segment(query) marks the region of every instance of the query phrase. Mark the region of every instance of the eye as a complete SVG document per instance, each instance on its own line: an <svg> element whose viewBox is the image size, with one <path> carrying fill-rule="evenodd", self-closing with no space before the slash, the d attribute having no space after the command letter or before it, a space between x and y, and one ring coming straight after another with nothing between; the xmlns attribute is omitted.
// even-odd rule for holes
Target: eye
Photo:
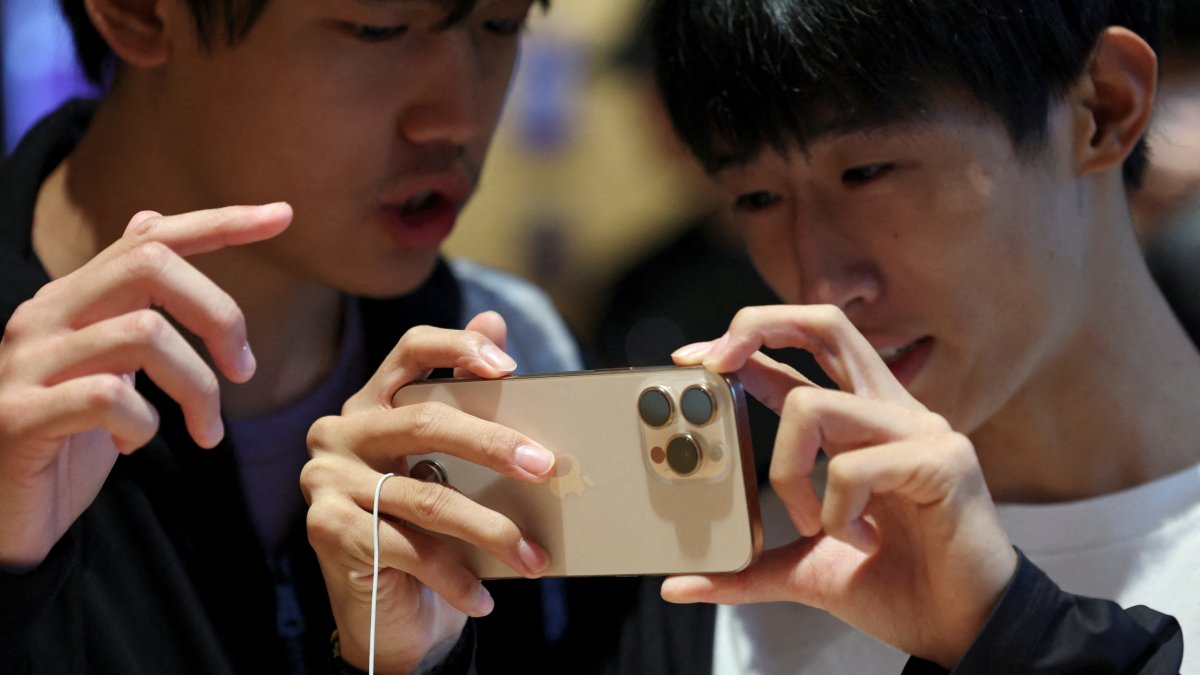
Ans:
<svg viewBox="0 0 1200 675"><path fill-rule="evenodd" d="M392 26L377 26L358 24L348 24L347 28L351 31L355 38L363 42L370 43L378 43L387 41L404 35L408 31L408 26L404 25Z"/></svg>
<svg viewBox="0 0 1200 675"><path fill-rule="evenodd" d="M526 22L525 17L517 19L490 19L483 22L484 28L491 33L502 36L513 36L517 35L524 29Z"/></svg>
<svg viewBox="0 0 1200 675"><path fill-rule="evenodd" d="M853 184L859 184L869 182L875 180L888 173L894 168L894 165L889 163L883 163L879 164L872 164L848 169L843 172L842 179L844 183Z"/></svg>
<svg viewBox="0 0 1200 675"><path fill-rule="evenodd" d="M746 212L751 213L763 210L778 202L780 198L778 194L767 191L756 191L743 194L737 197L734 204L734 210L741 212Z"/></svg>

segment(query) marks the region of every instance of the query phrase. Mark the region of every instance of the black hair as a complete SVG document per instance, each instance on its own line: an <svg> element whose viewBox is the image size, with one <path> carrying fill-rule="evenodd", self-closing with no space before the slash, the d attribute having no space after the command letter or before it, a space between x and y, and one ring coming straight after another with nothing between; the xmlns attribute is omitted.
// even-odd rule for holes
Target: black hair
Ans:
<svg viewBox="0 0 1200 675"><path fill-rule="evenodd" d="M218 36L228 45L236 44L246 37L261 15L268 0L185 0L193 18L197 37L202 47L210 50ZM84 0L59 0L61 10L71 29L79 63L84 73L93 83L103 86L110 82L114 66L114 56L106 42L95 28L87 14ZM442 23L443 28L453 26L470 14L478 0L427 0L432 4L444 7L447 13ZM550 0L537 0L542 7L548 6Z"/></svg>
<svg viewBox="0 0 1200 675"><path fill-rule="evenodd" d="M1182 58L1195 59L1200 57L1200 0L1173 0L1170 4L1164 23L1164 32L1163 36L1164 50L1167 56L1174 56L1177 52Z"/></svg>
<svg viewBox="0 0 1200 675"><path fill-rule="evenodd" d="M965 91L1001 119L1018 151L1029 152L1043 146L1052 99L1064 95L1086 68L1100 33L1111 24L1125 26L1157 48L1161 9L1157 0L783 0L656 0L651 16L658 85L678 133L711 172L728 162L752 158L767 144L782 148L791 140L802 147L823 133L870 129L928 114L936 92ZM1142 139L1123 166L1126 185L1138 186L1146 165L1146 149Z"/></svg>

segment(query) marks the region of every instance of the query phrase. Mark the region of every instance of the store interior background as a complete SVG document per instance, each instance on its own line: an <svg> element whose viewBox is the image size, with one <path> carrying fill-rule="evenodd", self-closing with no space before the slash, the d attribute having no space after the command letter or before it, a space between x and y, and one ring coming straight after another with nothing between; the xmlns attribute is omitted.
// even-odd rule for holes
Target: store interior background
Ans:
<svg viewBox="0 0 1200 675"><path fill-rule="evenodd" d="M669 131L648 101L647 81L617 63L642 13L642 0L553 0L549 13L534 9L526 35L519 69L478 190L445 248L448 254L470 257L524 277L547 289L577 335L589 336L614 279L638 257L675 236L708 191L698 171L678 148L672 148ZM4 151L8 152L29 125L64 99L89 91L74 66L70 36L59 16L55 0L0 0L3 16Z"/></svg>

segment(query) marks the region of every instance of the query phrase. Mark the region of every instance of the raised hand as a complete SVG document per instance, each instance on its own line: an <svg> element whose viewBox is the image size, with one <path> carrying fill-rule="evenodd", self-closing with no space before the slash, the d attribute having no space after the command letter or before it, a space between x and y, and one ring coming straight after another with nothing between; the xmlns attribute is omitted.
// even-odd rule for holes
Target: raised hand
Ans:
<svg viewBox="0 0 1200 675"><path fill-rule="evenodd" d="M37 566L80 514L91 504L120 453L130 453L150 440L158 429L158 412L134 389L133 376L139 369L182 406L190 435L203 447L214 447L223 436L217 375L163 313L201 339L216 370L237 383L252 376L256 364L247 342L244 317L233 299L183 259L187 256L266 239L283 231L291 221L291 207L283 203L256 207L231 207L167 217L148 211L135 214L122 237L76 271L51 282L13 312L0 343L0 527L0 570L21 571Z"/></svg>

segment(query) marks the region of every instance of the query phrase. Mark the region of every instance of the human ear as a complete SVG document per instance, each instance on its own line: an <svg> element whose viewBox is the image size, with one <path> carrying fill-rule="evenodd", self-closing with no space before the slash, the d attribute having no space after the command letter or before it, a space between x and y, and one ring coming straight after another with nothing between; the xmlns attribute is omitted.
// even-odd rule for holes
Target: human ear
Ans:
<svg viewBox="0 0 1200 675"><path fill-rule="evenodd" d="M169 54L167 33L162 15L164 0L85 0L85 5L89 16L99 34L103 37L120 61L136 67L151 68L161 65Z"/></svg>
<svg viewBox="0 0 1200 675"><path fill-rule="evenodd" d="M1068 95L1074 104L1075 162L1079 174L1101 172L1120 166L1144 134L1151 119L1157 80L1157 57L1147 43L1129 29L1113 26L1101 32L1088 66Z"/></svg>

